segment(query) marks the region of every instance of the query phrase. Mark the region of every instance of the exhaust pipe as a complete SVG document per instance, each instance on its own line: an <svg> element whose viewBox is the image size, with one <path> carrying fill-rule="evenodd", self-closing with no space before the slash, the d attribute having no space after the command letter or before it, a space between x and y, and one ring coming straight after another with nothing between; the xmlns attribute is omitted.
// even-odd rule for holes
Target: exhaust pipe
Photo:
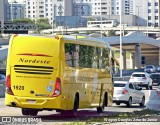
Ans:
<svg viewBox="0 0 160 125"><path fill-rule="evenodd" d="M11 105L14 107L17 105L16 102L11 101Z"/></svg>

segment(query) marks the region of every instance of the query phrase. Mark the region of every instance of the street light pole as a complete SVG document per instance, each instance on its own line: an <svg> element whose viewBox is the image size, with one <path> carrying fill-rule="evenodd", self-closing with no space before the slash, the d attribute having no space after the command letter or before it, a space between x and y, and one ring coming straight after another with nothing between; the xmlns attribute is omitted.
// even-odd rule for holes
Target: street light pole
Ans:
<svg viewBox="0 0 160 125"><path fill-rule="evenodd" d="M122 28L121 30L122 24L122 2L123 1L119 0L120 2L119 1L120 5L120 8L119 6L120 10L119 12L120 16L120 77L122 77Z"/></svg>
<svg viewBox="0 0 160 125"><path fill-rule="evenodd" d="M13 23L13 1L11 0L11 6L10 10L11 14L11 20Z"/></svg>
<svg viewBox="0 0 160 125"><path fill-rule="evenodd" d="M138 32L139 30L139 8L142 6L136 6L138 9Z"/></svg>

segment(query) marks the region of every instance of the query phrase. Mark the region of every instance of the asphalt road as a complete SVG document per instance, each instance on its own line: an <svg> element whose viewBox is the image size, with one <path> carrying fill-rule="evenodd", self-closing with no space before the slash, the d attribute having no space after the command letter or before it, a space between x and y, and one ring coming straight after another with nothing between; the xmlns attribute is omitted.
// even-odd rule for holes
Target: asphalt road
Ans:
<svg viewBox="0 0 160 125"><path fill-rule="evenodd" d="M139 111L145 108L146 107L141 107L137 104L132 104L134 105L130 108L127 108L125 104L121 104L120 106L116 106L114 103L112 107L107 107L105 108L105 112L103 114L99 114L97 113L95 108L91 109L86 109L80 110L78 111L76 116L74 117L63 117L58 113L57 113L54 111L43 111L39 112L37 117L33 117L35 118L39 118L43 121L46 121L42 123L37 123L40 124L44 124L42 125L48 124L46 125L51 125L59 123L65 124L67 122L80 121L84 121L84 123L87 119L94 118L92 119L105 116L115 116L120 113L128 112ZM12 116L16 116L20 117L22 116L20 108L9 107L5 106L4 99L5 98L0 98L0 116L5 116L9 117ZM154 87L153 90L147 90L143 89L144 93L145 91L146 101L147 103L148 99L149 92L154 90L158 88L156 87Z"/></svg>

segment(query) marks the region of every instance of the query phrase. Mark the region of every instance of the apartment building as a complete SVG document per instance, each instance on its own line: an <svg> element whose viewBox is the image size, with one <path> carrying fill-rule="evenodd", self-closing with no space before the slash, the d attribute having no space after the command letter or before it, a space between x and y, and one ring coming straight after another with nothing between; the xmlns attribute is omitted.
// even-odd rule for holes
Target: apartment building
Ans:
<svg viewBox="0 0 160 125"><path fill-rule="evenodd" d="M94 15L92 16L96 15L94 16L99 15L111 15L111 0L74 0L73 3L74 8L74 12L73 15L76 16L89 16Z"/></svg>
<svg viewBox="0 0 160 125"><path fill-rule="evenodd" d="M160 23L159 20L160 22L160 0L142 0L144 1L135 0L133 3L133 14L137 16L137 25L142 26L151 26L158 27Z"/></svg>
<svg viewBox="0 0 160 125"><path fill-rule="evenodd" d="M160 0L148 0L148 26L155 26L156 27L160 26Z"/></svg>
<svg viewBox="0 0 160 125"><path fill-rule="evenodd" d="M25 16L26 18L35 19L35 20L41 18L48 18L49 20L49 22L52 26L53 21L54 21L56 16L72 16L72 0L25 0L26 8L26 14Z"/></svg>
<svg viewBox="0 0 160 125"><path fill-rule="evenodd" d="M7 6L7 12L6 10L7 16L7 21L11 21L15 19L18 19L25 18L25 4L22 2L17 2L16 0L14 1L10 1Z"/></svg>
<svg viewBox="0 0 160 125"><path fill-rule="evenodd" d="M0 0L0 20L1 24L0 27L4 22L4 20L5 22L7 18L6 17L7 6L8 0Z"/></svg>

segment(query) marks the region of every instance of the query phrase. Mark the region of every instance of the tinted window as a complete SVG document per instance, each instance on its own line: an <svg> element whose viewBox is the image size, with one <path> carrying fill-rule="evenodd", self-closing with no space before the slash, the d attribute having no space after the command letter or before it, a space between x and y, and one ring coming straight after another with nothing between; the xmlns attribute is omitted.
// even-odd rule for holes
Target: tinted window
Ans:
<svg viewBox="0 0 160 125"><path fill-rule="evenodd" d="M153 68L153 66L146 66L146 68Z"/></svg>
<svg viewBox="0 0 160 125"><path fill-rule="evenodd" d="M105 69L107 67L109 67L109 49L105 48L93 47L94 46L81 45L69 43L66 43L65 46L65 50L66 64L67 62L68 66L73 67L90 68L92 68Z"/></svg>
<svg viewBox="0 0 160 125"><path fill-rule="evenodd" d="M133 84L136 90L139 90L139 86L137 84Z"/></svg>
<svg viewBox="0 0 160 125"><path fill-rule="evenodd" d="M134 89L133 85L130 83L129 86L130 89Z"/></svg>
<svg viewBox="0 0 160 125"><path fill-rule="evenodd" d="M114 87L125 87L126 84L120 83L114 83Z"/></svg>
<svg viewBox="0 0 160 125"><path fill-rule="evenodd" d="M134 74L131 76L136 77L145 77L145 74Z"/></svg>

